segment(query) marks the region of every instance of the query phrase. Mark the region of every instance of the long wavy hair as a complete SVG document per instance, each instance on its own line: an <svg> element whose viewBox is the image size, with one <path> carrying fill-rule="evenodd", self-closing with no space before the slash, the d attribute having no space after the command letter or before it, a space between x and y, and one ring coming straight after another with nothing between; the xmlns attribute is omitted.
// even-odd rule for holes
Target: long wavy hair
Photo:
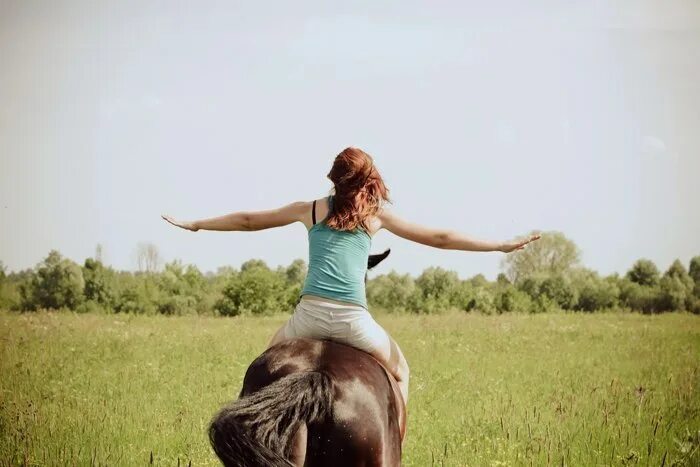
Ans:
<svg viewBox="0 0 700 467"><path fill-rule="evenodd" d="M326 222L329 227L339 230L353 230L361 226L364 230L369 230L369 219L376 214L385 202L390 202L388 194L389 192L371 156L358 148L348 147L336 156L328 177L334 183L334 193L333 208Z"/></svg>

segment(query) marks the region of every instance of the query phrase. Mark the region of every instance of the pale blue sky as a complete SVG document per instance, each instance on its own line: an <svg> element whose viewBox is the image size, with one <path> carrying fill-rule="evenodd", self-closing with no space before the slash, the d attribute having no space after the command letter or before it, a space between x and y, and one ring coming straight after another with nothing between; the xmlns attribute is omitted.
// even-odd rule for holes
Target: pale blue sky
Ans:
<svg viewBox="0 0 700 467"><path fill-rule="evenodd" d="M79 262L94 254L96 243L103 243L106 262L120 269L135 269L134 247L141 241L155 242L165 260L179 258L206 271L260 257L273 266L307 256L306 234L302 224L258 233L185 232L161 221L161 212L188 219L242 210L265 209L322 196L332 185L324 178L336 153L352 144L372 154L390 189L397 212L412 221L459 230L482 238L505 239L536 229L562 231L582 248L584 264L605 273L625 271L636 258L649 257L665 269L675 257L686 261L700 252L700 91L700 3L694 0L422 2L200 2L0 1L0 259L12 270L34 266L53 248ZM394 270L416 274L431 264L454 269L464 278L480 272L495 278L502 254L448 252L415 245L384 232L374 238L374 251L390 246L394 253L379 272Z"/></svg>

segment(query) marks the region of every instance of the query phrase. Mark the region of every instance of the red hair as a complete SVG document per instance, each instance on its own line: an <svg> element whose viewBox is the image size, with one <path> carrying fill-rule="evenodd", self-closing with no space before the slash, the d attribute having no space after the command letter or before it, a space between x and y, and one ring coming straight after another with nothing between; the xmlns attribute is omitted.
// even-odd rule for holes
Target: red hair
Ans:
<svg viewBox="0 0 700 467"><path fill-rule="evenodd" d="M333 208L326 222L327 226L340 230L353 230L359 227L369 230L368 220L378 212L384 202L389 202L388 191L378 170L374 165L372 157L358 148L348 147L336 156L328 177L334 184L334 191Z"/></svg>

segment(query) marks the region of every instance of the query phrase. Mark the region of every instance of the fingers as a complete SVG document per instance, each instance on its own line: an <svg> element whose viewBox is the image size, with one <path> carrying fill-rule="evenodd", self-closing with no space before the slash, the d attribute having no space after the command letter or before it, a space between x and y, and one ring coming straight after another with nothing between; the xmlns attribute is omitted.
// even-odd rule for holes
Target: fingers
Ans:
<svg viewBox="0 0 700 467"><path fill-rule="evenodd" d="M518 250L523 249L528 244L540 239L541 235L537 234L539 235L533 235L531 236L527 239L519 243L517 248Z"/></svg>
<svg viewBox="0 0 700 467"><path fill-rule="evenodd" d="M165 215L161 215L162 218L171 224L178 227L184 228L184 226L179 222L170 216Z"/></svg>
<svg viewBox="0 0 700 467"><path fill-rule="evenodd" d="M527 239L526 240L521 242L521 243L517 249L520 250L525 249L526 246L531 243L540 239L541 235L539 234L535 234L537 235L532 235Z"/></svg>
<svg viewBox="0 0 700 467"><path fill-rule="evenodd" d="M505 252L511 252L523 250L527 247L527 245L541 238L541 234L535 234L537 235L532 235L527 238L523 240L518 241L514 241L511 246L506 249Z"/></svg>

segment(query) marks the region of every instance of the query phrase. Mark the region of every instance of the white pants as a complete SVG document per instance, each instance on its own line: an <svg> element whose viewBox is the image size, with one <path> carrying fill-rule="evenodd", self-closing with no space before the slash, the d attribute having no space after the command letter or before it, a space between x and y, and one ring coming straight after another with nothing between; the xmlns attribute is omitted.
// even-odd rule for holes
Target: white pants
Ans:
<svg viewBox="0 0 700 467"><path fill-rule="evenodd" d="M382 348L388 348L390 337L382 327L377 323L366 309L359 305L334 303L317 298L310 298L302 297L293 314L283 328L285 338L304 337L319 339L326 339L349 345L370 353Z"/></svg>

